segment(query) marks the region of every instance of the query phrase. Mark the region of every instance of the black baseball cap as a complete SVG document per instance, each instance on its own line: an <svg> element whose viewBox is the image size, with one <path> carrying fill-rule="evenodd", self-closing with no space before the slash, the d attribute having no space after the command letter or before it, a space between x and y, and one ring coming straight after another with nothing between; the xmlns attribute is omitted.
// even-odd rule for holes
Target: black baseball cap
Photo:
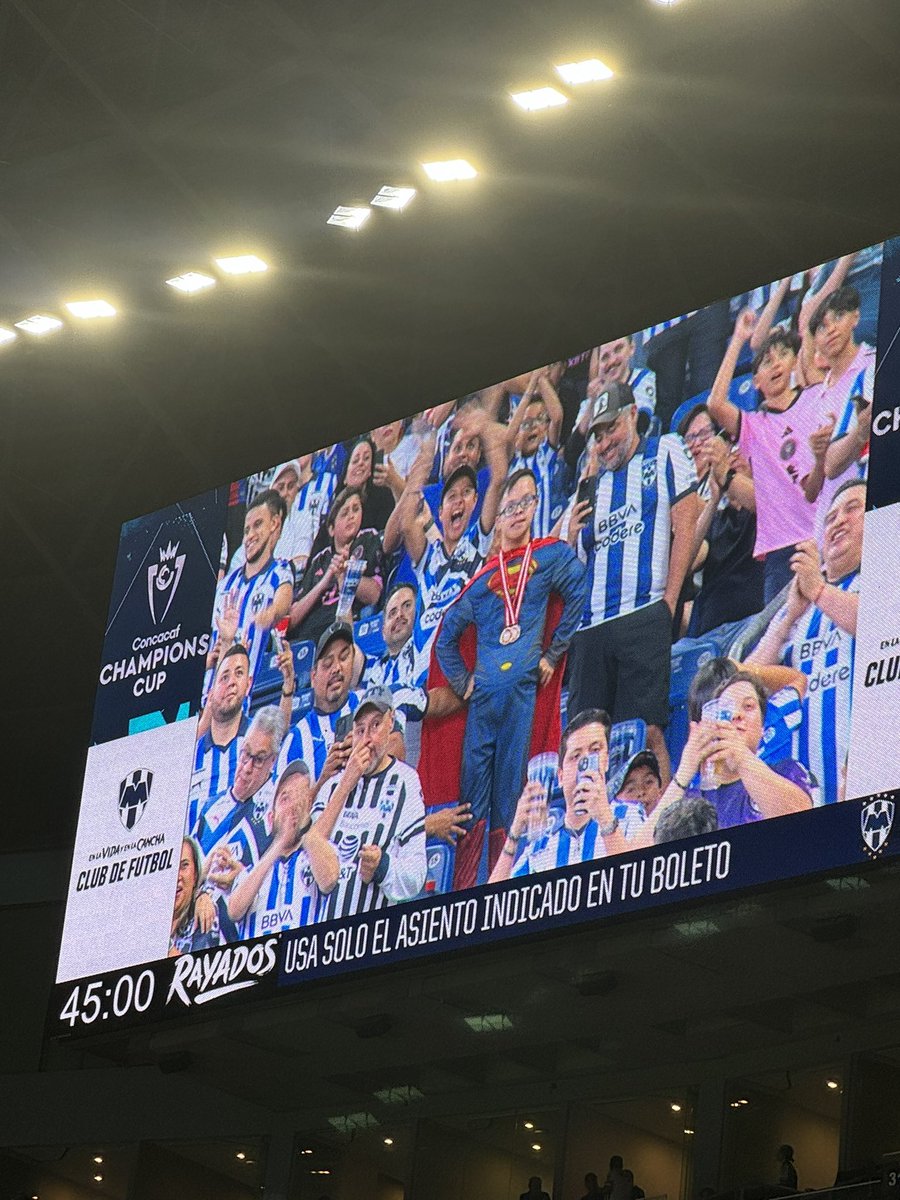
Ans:
<svg viewBox="0 0 900 1200"><path fill-rule="evenodd" d="M647 767L662 786L661 773L657 757L653 751L645 749L636 753L627 764L620 786L624 786L630 773L638 767Z"/></svg>
<svg viewBox="0 0 900 1200"><path fill-rule="evenodd" d="M354 644L353 633L351 626L344 622L333 622L321 635L316 646L314 662L317 662L332 641L339 638L352 645Z"/></svg>
<svg viewBox="0 0 900 1200"><path fill-rule="evenodd" d="M448 491L453 485L457 481L462 478L468 479L477 494L478 488L478 483L477 476L473 468L467 464L460 464L446 479L443 484L441 492L441 501L442 503Z"/></svg>
<svg viewBox="0 0 900 1200"><path fill-rule="evenodd" d="M608 385L606 389L597 396L592 407L590 425L591 430L598 425L611 423L623 410L635 405L635 397L630 384L614 381Z"/></svg>

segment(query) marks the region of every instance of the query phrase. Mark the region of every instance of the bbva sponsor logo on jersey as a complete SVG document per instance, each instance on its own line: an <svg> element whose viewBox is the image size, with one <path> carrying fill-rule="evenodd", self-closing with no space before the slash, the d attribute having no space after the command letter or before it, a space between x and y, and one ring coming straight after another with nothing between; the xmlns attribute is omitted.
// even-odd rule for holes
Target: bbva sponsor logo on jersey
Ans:
<svg viewBox="0 0 900 1200"><path fill-rule="evenodd" d="M159 548L159 561L148 568L147 575L148 600L151 617L155 625L164 621L174 599L183 571L187 554L178 554L179 544L170 542L167 546Z"/></svg>
<svg viewBox="0 0 900 1200"><path fill-rule="evenodd" d="M186 953L175 960L174 971L165 1004L177 1000L187 1007L203 1004L232 992L254 987L275 968L277 960L278 937L272 937L256 944L222 948L201 953Z"/></svg>
<svg viewBox="0 0 900 1200"><path fill-rule="evenodd" d="M119 787L118 809L120 820L127 830L133 829L141 818L149 800L154 774L147 769L141 768L133 771L120 782Z"/></svg>
<svg viewBox="0 0 900 1200"><path fill-rule="evenodd" d="M873 858L881 854L887 845L891 832L896 808L894 792L874 794L863 804L860 819L861 834L866 853Z"/></svg>

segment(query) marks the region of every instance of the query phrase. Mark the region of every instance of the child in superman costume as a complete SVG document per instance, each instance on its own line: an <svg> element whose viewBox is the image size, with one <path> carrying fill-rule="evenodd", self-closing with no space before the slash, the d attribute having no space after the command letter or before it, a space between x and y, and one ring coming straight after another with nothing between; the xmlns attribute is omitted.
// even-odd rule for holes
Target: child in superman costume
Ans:
<svg viewBox="0 0 900 1200"><path fill-rule="evenodd" d="M469 705L465 712L426 723L419 769L427 804L456 800L471 805L472 823L457 845L454 889L485 882L501 849L522 788L530 755L545 750L557 751L560 739L560 694L567 647L582 618L586 595L586 570L568 544L552 538L531 540L530 531L537 495L534 473L523 468L506 481L497 523L501 547L446 611L436 641L429 688L445 682Z"/></svg>

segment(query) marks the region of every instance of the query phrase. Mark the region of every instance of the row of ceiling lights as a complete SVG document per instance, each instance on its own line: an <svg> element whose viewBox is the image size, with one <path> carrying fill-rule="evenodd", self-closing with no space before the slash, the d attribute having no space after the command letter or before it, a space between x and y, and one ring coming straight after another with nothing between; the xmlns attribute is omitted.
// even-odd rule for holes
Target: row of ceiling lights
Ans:
<svg viewBox="0 0 900 1200"><path fill-rule="evenodd" d="M339 205L327 220L327 224L354 230L360 229L371 216L373 207L402 212L417 195L417 189L409 186L383 185L367 205ZM570 88L613 78L613 70L596 57L553 66L561 81ZM556 87L547 84L529 90L509 93L512 100L525 111L534 112L567 105L570 97ZM454 182L475 178L479 172L465 159L422 162L421 167L430 180L437 183ZM64 306L69 314L80 321L115 317L117 310L109 300L99 298L68 301ZM214 259L216 267L225 275L245 275L265 272L269 265L253 253ZM165 280L166 284L183 293L192 294L210 289L219 281L205 271L189 270ZM45 313L36 313L14 323L15 328L34 336L42 336L63 328L64 320ZM15 330L0 326L0 347L18 339ZM673 7L680 0L653 0L660 6Z"/></svg>

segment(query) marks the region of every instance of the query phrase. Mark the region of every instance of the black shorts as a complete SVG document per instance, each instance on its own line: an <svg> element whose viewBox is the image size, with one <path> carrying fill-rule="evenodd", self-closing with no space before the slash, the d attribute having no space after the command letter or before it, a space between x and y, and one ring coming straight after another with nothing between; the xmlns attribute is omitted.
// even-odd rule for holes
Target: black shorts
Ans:
<svg viewBox="0 0 900 1200"><path fill-rule="evenodd" d="M587 708L605 708L614 723L636 718L663 729L668 722L672 633L672 618L668 606L662 600L630 613L578 632L573 637L569 653L569 679L568 720Z"/></svg>

